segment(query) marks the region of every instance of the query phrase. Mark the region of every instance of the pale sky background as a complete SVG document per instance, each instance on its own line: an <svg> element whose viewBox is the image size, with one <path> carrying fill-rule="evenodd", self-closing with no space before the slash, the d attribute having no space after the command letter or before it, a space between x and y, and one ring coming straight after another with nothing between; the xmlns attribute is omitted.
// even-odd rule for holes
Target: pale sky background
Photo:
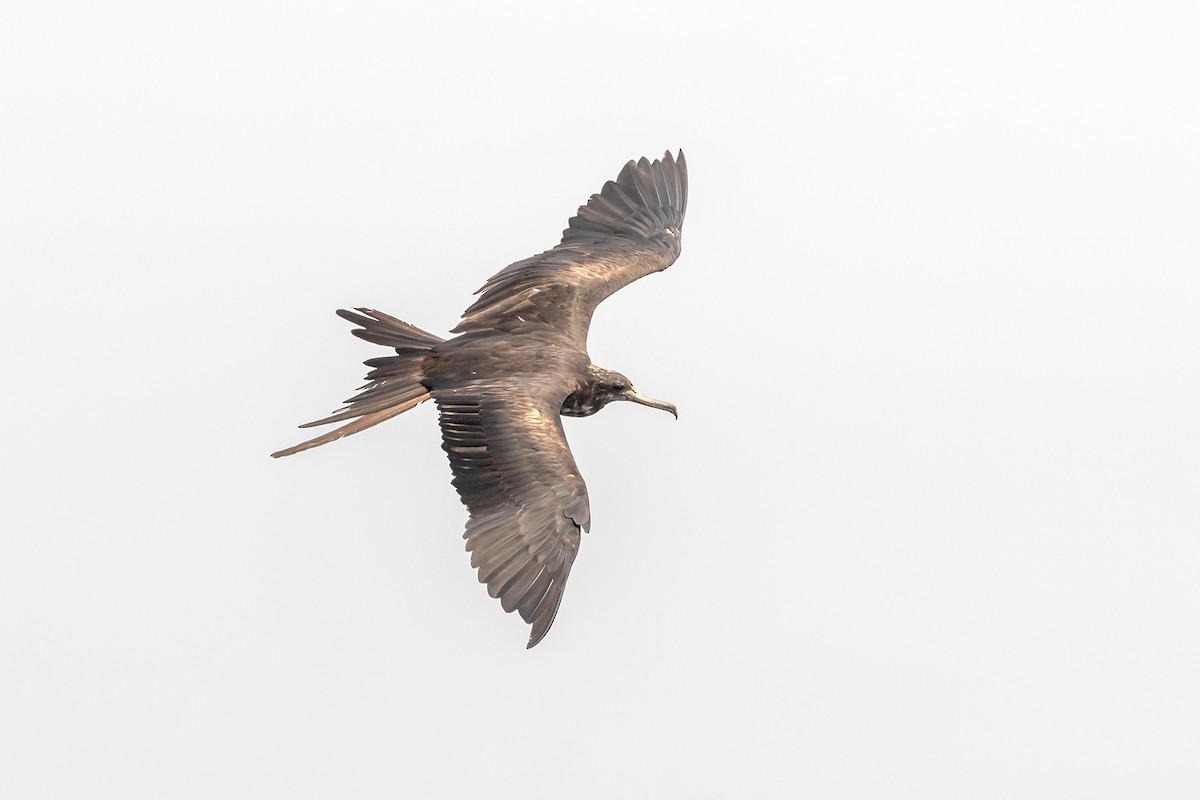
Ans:
<svg viewBox="0 0 1200 800"><path fill-rule="evenodd" d="M1200 787L1200 13L1194 3L953 3L671 4L53 3L11 2L0 11L0 245L5 437L0 539L0 797L73 798L1197 798ZM593 520L551 635L526 652L527 626L485 595L461 550L464 519L428 404L366 434L280 462L267 458L363 382L361 361L386 352L352 338L334 308L370 305L444 335L488 275L554 244L572 213L628 160L670 148L687 152L692 187L680 261L604 304L591 331L592 358L680 407L680 419L626 403L566 426L592 497Z"/></svg>

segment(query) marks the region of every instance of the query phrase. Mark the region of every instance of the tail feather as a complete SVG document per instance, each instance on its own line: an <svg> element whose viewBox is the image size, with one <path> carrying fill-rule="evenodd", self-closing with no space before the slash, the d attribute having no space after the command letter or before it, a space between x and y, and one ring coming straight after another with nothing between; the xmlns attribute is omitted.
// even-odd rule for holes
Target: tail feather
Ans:
<svg viewBox="0 0 1200 800"><path fill-rule="evenodd" d="M407 383L396 385L390 383L375 390L381 393L372 397L357 397L347 407L321 419L302 424L298 427L304 429L334 423L383 411L393 406L411 401L419 402L430 397L428 389L419 383Z"/></svg>
<svg viewBox="0 0 1200 800"><path fill-rule="evenodd" d="M337 315L361 327L352 331L353 335L373 343L396 348L408 348L427 349L445 340L387 314L367 308L356 308L357 314L342 308L336 311Z"/></svg>
<svg viewBox="0 0 1200 800"><path fill-rule="evenodd" d="M292 447L271 454L273 458L285 457L314 448L372 427L416 406L425 399L429 399L428 395L396 407L366 415L350 423L325 434Z"/></svg>
<svg viewBox="0 0 1200 800"><path fill-rule="evenodd" d="M347 405L329 416L299 426L305 428L349 420L353 421L323 435L272 454L274 458L284 457L328 443L374 426L416 406L430 397L429 390L423 383L427 358L432 348L443 339L381 312L360 308L358 314L344 310L337 310L338 315L362 327L352 332L359 338L396 349L397 356L370 359L365 363L373 368L367 377L369 382L361 387L358 394L346 401Z"/></svg>

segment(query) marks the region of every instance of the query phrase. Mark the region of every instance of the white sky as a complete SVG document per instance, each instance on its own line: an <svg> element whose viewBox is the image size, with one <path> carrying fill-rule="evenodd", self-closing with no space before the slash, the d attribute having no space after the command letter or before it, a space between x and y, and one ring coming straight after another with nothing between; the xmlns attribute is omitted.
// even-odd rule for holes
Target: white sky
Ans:
<svg viewBox="0 0 1200 800"><path fill-rule="evenodd" d="M0 520L0 789L2 797L229 798L421 797L1193 798L1200 795L1200 225L1200 13L1191 3L819 3L795 6L629 3L465 5L239 3L7 3L0 12L0 244L6 476ZM444 334L489 274L555 243L570 214L629 158L683 147L690 162L691 195L680 262L605 303L591 332L592 357L680 408L680 419L625 403L567 428L592 496L593 518L554 629L537 649L525 651L526 626L485 595L461 550L463 521L429 404L356 438L279 462L266 457L361 384L362 360L385 352L352 338L334 308L370 305Z"/></svg>

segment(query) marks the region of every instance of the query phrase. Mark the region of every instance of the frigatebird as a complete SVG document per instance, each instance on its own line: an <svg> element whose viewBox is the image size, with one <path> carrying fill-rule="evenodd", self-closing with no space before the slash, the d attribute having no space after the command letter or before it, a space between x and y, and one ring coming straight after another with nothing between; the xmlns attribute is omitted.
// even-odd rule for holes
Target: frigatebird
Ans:
<svg viewBox="0 0 1200 800"><path fill-rule="evenodd" d="M581 532L591 529L587 489L567 443L560 416L586 417L613 401L630 401L678 414L674 405L642 395L624 375L592 364L585 344L593 312L600 302L634 280L669 267L679 255L687 197L686 161L681 150L675 159L668 150L661 160L630 162L571 218L558 246L508 266L487 281L448 341L372 308L335 312L358 327L351 332L363 340L395 349L395 355L367 360L369 382L339 410L301 428L350 421L329 433L271 455L279 457L301 452L374 426L432 398L438 408L443 444L454 476L452 481L469 513L464 539L480 581L507 612L517 611L532 628L527 647L538 645L552 624L581 541Z"/></svg>

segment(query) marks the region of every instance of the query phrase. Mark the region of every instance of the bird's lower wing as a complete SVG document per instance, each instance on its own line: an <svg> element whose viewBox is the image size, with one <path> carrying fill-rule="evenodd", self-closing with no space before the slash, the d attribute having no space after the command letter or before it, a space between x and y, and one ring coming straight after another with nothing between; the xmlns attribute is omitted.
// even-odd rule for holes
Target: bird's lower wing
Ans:
<svg viewBox="0 0 1200 800"><path fill-rule="evenodd" d="M453 483L471 515L464 535L481 583L485 583L491 596L500 600L505 612L517 611L532 628L528 646L533 647L544 637L555 617L584 530L590 522L587 492L566 442L557 405L545 398L493 386L435 392L444 444L454 475Z"/></svg>

